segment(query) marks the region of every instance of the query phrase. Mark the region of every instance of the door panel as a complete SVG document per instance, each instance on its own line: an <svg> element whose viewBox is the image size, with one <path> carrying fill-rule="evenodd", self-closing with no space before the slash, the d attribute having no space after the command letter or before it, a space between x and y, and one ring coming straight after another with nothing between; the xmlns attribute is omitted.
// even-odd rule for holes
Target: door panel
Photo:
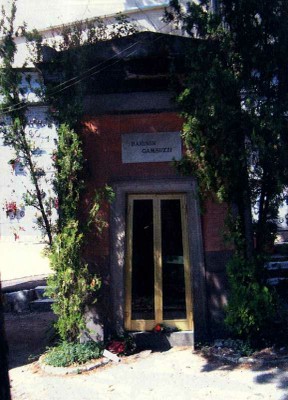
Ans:
<svg viewBox="0 0 288 400"><path fill-rule="evenodd" d="M142 200L134 200L133 209L133 222L132 259L132 319L155 320L154 305L154 259L153 204L153 200Z"/></svg>
<svg viewBox="0 0 288 400"><path fill-rule="evenodd" d="M163 320L186 319L186 309L185 286L184 267L183 244L182 238L181 215L181 207L179 199L175 199L171 200L161 200L161 228L162 256L162 274L163 296Z"/></svg>
<svg viewBox="0 0 288 400"><path fill-rule="evenodd" d="M126 330L151 330L158 323L162 323L182 329L192 329L192 308L190 284L190 272L187 239L185 195L174 195L130 195L128 199L126 267L125 326Z"/></svg>

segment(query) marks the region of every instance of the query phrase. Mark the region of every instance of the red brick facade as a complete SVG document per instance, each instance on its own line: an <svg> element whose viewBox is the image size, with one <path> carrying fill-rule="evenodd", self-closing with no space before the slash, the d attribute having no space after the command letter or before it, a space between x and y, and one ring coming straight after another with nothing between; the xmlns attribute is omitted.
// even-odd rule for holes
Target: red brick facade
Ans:
<svg viewBox="0 0 288 400"><path fill-rule="evenodd" d="M151 163L123 164L121 160L121 134L128 133L148 133L180 131L182 126L182 120L176 112L130 115L106 115L95 117L86 116L83 123L84 127L83 132L84 151L85 157L88 161L88 167L91 177L87 179L88 188L88 192L92 193L98 187L102 187L106 184L112 181L122 179L128 179L164 177L174 177L178 176L175 168L171 163ZM228 249L223 239L224 229L224 223L227 211L226 206L210 200L205 202L202 218L203 240L205 252L218 251L224 251ZM109 250L107 245L103 243L100 251L102 255L108 255Z"/></svg>

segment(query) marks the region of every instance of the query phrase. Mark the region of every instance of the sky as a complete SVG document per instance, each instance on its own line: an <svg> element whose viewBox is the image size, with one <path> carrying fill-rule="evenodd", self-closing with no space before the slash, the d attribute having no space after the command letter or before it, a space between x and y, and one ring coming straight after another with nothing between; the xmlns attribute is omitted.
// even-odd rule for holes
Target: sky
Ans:
<svg viewBox="0 0 288 400"><path fill-rule="evenodd" d="M167 4L168 0L164 1L158 0L17 0L16 7L17 5L16 25L22 25L24 21L28 24L29 29L37 28L38 30L52 26L59 25L70 22L102 15L107 15L135 8L139 8ZM10 0L0 0L0 4L9 9Z"/></svg>

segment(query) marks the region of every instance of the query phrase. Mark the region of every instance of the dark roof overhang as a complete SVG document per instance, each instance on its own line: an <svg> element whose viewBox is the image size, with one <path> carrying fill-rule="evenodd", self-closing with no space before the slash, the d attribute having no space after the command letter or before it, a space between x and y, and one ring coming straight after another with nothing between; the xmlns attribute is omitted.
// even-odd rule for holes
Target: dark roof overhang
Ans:
<svg viewBox="0 0 288 400"><path fill-rule="evenodd" d="M42 72L45 84L57 85L68 79L63 72L68 59L74 66L74 76L79 76L79 79L89 80L88 93L104 93L158 90L166 90L169 85L172 64L174 74L183 74L185 69L185 58L187 51L193 40L187 37L151 32L140 32L129 36L107 40L59 52L49 47L43 47L43 62L38 65ZM84 69L77 68L85 58L85 65Z"/></svg>

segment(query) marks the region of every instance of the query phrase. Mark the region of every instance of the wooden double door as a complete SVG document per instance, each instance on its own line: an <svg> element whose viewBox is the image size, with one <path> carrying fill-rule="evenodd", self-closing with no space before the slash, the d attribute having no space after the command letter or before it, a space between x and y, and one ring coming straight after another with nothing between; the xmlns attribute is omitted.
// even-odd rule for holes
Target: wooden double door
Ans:
<svg viewBox="0 0 288 400"><path fill-rule="evenodd" d="M183 330L191 330L193 326L189 253L187 233L187 211L185 194L138 194L128 196L127 229L127 239L125 279L125 329L134 331L151 330L158 324L163 324Z"/></svg>

